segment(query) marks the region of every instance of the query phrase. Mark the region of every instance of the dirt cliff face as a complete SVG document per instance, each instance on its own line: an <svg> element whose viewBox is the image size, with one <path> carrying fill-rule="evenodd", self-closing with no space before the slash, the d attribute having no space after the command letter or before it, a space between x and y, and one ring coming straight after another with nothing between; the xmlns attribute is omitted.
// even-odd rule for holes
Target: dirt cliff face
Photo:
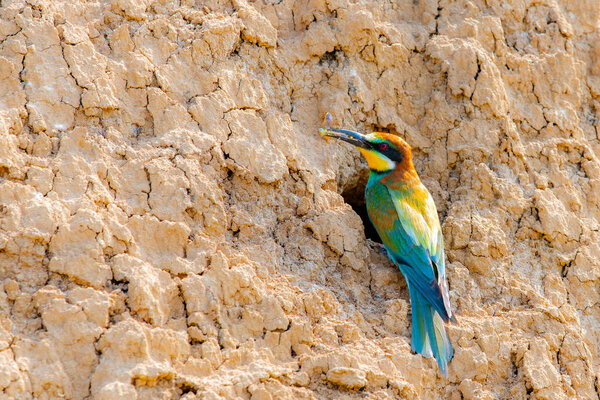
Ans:
<svg viewBox="0 0 600 400"><path fill-rule="evenodd" d="M419 398L428 399L598 399L600 390L600 66L599 1L573 1L401 1L293 0L273 1L116 0L99 2L15 0L0 5L0 366L0 388L3 398L135 399ZM397 269L368 241L359 214L368 171L358 152L349 145L323 141L316 133L326 112L332 112L335 126L397 133L413 146L416 169L436 200L444 230L450 297L459 322L447 328L456 352L445 380L434 361L410 352L410 308L407 288Z"/></svg>

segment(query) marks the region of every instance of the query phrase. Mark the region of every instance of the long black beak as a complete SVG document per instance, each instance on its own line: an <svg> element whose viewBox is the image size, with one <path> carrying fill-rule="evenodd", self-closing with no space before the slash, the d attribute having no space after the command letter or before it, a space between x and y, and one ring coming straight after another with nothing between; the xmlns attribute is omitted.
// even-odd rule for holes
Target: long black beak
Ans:
<svg viewBox="0 0 600 400"><path fill-rule="evenodd" d="M330 137L342 140L361 148L370 149L372 148L372 144L368 141L366 135L356 132L348 130L342 129L325 129L321 128L319 131L322 136Z"/></svg>

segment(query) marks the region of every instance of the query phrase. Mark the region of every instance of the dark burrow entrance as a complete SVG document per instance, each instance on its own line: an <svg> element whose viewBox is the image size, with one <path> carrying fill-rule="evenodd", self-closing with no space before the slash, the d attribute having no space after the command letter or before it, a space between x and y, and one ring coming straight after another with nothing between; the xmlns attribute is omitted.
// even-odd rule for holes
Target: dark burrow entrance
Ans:
<svg viewBox="0 0 600 400"><path fill-rule="evenodd" d="M382 243L380 238L368 216L364 194L364 192L366 185L366 179L359 179L359 182L354 186L344 189L341 194L344 199L360 217L363 223L366 238L380 244Z"/></svg>
<svg viewBox="0 0 600 400"><path fill-rule="evenodd" d="M364 226L365 234L366 238L371 240L377 243L383 243L370 220L368 216L366 205L363 198L363 203L352 203L347 201L351 206L354 211L359 215L362 221Z"/></svg>

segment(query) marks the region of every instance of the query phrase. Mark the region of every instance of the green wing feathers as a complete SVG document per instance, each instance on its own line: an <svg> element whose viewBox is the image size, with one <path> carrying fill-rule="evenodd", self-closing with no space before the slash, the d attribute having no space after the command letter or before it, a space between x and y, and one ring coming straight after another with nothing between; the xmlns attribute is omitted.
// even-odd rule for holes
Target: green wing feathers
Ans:
<svg viewBox="0 0 600 400"><path fill-rule="evenodd" d="M412 313L412 338L411 345L413 350L427 357L435 356L444 377L447 373L447 364L452 357L453 351L443 323L454 319L451 312L445 275L445 266L442 235L436 208L430 195L423 185L413 188L403 185L403 190L391 189L380 183L370 183L366 191L366 200L369 217L381 238L392 261L396 263L407 280L411 299Z"/></svg>

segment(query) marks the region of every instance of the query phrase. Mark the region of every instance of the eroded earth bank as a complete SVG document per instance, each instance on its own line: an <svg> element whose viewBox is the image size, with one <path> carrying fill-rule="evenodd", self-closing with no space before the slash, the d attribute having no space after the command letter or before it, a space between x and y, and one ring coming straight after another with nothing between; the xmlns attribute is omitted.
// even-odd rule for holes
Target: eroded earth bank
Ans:
<svg viewBox="0 0 600 400"><path fill-rule="evenodd" d="M598 399L600 388L600 65L599 2L592 0L355 1L340 0L272 1L117 0L97 2L34 0L0 3L0 391L6 399L275 399L392 398L453 399ZM456 352L446 380L441 377L435 361L410 353L410 299L402 276L367 239L361 215L367 167L351 145L323 141L316 132L328 110L339 127L396 132L413 145L417 169L436 200L444 230L451 301L460 322L447 328Z"/></svg>

